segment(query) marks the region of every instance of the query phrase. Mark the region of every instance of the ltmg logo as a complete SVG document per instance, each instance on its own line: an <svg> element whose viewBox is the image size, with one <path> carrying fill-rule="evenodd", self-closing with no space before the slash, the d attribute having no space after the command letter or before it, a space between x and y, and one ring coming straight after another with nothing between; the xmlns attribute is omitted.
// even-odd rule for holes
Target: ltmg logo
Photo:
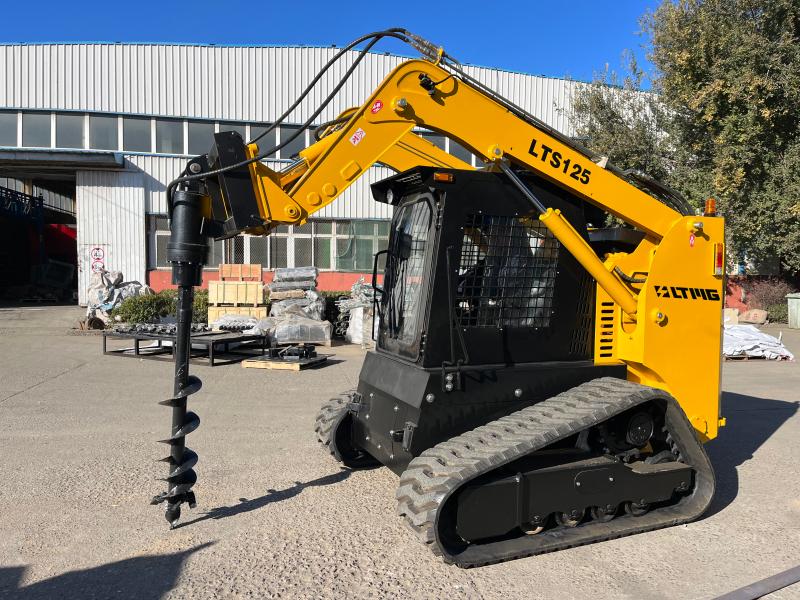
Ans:
<svg viewBox="0 0 800 600"><path fill-rule="evenodd" d="M655 292L658 298L664 298L697 300L720 301L720 296L719 291L714 289L655 285Z"/></svg>

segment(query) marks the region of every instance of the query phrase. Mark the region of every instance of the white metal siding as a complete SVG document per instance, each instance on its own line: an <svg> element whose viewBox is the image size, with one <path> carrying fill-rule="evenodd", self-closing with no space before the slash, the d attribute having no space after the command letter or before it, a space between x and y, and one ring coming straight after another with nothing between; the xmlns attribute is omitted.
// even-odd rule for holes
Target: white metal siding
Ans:
<svg viewBox="0 0 800 600"><path fill-rule="evenodd" d="M223 47L180 45L120 44L29 44L0 46L0 107L61 110L100 111L181 117L253 121L272 121L284 111L319 70L339 50L335 48L294 47ZM466 66L468 73L566 134L573 133L565 111L569 108L571 91L575 82L510 72L483 67ZM395 55L369 54L334 101L319 117L319 121L330 119L349 106L360 105L392 69L406 59ZM356 53L350 52L330 70L287 122L301 123L320 103L355 58Z"/></svg>
<svg viewBox="0 0 800 600"><path fill-rule="evenodd" d="M87 298L87 287L91 279L91 248L98 247L103 248L105 269L122 271L124 280L146 283L145 216L145 204L143 174L135 172L125 172L79 171L77 175L77 237L79 281L79 303L85 306Z"/></svg>

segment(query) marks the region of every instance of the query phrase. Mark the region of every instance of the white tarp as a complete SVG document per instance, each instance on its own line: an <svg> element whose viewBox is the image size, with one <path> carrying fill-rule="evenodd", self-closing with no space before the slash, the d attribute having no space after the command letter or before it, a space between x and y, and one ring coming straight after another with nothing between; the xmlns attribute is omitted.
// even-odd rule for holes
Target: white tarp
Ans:
<svg viewBox="0 0 800 600"><path fill-rule="evenodd" d="M723 356L733 356L763 357L767 359L777 359L793 360L794 356L782 343L779 339L762 332L753 325L728 325L724 327Z"/></svg>

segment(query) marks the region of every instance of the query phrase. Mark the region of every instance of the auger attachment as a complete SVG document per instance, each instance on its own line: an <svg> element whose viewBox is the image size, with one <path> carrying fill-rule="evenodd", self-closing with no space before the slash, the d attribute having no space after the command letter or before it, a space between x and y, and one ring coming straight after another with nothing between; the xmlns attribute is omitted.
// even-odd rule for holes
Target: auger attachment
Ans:
<svg viewBox="0 0 800 600"><path fill-rule="evenodd" d="M197 454L185 446L185 436L197 429L200 423L199 415L187 410L188 397L200 390L202 384L199 378L189 375L189 361L191 350L191 333L194 286L201 285L203 265L208 251L202 231L203 221L200 206L201 194L190 191L176 191L171 204L171 236L167 248L167 259L172 265L172 282L178 286L176 335L173 349L175 366L174 390L171 398L158 404L172 407L172 424L170 437L160 441L170 446L170 454L161 461L168 463L167 490L152 498L151 505L166 501L165 517L172 528L176 526L181 514L180 505L186 501L192 509L197 504L192 489L198 477L193 469L198 460Z"/></svg>

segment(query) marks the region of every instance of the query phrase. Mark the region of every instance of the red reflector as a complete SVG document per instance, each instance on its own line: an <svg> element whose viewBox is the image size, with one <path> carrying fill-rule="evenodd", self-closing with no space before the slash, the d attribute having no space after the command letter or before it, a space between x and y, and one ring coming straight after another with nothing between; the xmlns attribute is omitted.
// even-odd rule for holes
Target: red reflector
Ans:
<svg viewBox="0 0 800 600"><path fill-rule="evenodd" d="M724 243L718 243L714 245L715 256L714 265L714 275L719 276L724 274Z"/></svg>

